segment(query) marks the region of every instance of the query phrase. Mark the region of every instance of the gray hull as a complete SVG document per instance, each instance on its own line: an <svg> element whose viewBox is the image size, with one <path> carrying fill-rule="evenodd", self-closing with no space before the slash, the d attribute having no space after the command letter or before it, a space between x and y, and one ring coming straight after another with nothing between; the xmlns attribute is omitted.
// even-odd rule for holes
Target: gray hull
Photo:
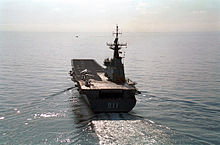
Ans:
<svg viewBox="0 0 220 145"><path fill-rule="evenodd" d="M81 95L85 100L90 107L91 109L94 113L113 112L129 112L133 109L136 104L135 94L132 91L128 92L115 93L107 92L104 93L105 96L102 95L101 91L95 91L93 92L87 92L81 93Z"/></svg>

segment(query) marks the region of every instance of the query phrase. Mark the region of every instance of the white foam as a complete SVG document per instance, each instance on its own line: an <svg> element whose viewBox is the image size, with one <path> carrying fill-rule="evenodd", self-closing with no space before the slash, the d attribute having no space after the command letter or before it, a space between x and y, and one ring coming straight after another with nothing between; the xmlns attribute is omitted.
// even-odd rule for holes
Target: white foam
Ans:
<svg viewBox="0 0 220 145"><path fill-rule="evenodd" d="M50 113L40 114L40 117L48 118L52 117L56 117L60 114L56 113L52 113L48 112Z"/></svg>
<svg viewBox="0 0 220 145"><path fill-rule="evenodd" d="M4 120L6 118L4 117L0 117L0 120Z"/></svg>
<svg viewBox="0 0 220 145"><path fill-rule="evenodd" d="M94 124L94 129L99 139L99 144L144 144L142 143L149 144L159 144L163 142L165 142L169 140L169 136L161 130L156 128L152 125L153 121L149 121L149 122L142 120L99 120L95 121L92 121L93 126Z"/></svg>
<svg viewBox="0 0 220 145"><path fill-rule="evenodd" d="M31 118L27 118L28 121L33 120Z"/></svg>

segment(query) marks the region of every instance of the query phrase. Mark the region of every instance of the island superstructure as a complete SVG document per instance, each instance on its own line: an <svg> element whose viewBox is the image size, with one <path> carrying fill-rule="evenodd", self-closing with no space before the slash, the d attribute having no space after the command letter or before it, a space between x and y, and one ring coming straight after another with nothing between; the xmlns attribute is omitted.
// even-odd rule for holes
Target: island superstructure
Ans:
<svg viewBox="0 0 220 145"><path fill-rule="evenodd" d="M72 80L77 83L79 94L83 97L90 107L92 111L96 113L105 112L128 112L132 110L136 104L136 100L135 96L138 92L135 86L136 83L125 77L124 69L124 65L122 62L122 58L119 54L122 47L127 46L127 44L119 43L119 39L118 35L122 33L119 33L118 26L116 26L115 39L113 43L107 43L110 49L114 50L113 58L109 59L109 58L105 59L104 62L105 68L99 65L95 60L91 59L71 59L72 70L70 72L71 77L72 75Z"/></svg>

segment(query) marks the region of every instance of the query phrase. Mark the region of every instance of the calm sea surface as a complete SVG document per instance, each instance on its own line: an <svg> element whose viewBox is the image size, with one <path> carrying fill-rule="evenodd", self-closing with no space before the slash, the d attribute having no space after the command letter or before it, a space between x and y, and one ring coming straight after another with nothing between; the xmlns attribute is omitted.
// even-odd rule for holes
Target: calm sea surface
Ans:
<svg viewBox="0 0 220 145"><path fill-rule="evenodd" d="M85 103L80 97L68 73L71 68L70 61L73 58L93 58L103 65L103 60L108 57L112 57L112 51L106 47L106 42L112 42L114 39L110 33L49 33L7 32L0 32L0 144L96 144L220 144L220 33L124 33L120 41L128 43L128 48L122 50L126 52L124 61L126 76L132 80L138 82L137 87L142 93L136 96L137 103L134 109L130 113L100 114L96 115L92 113ZM79 34L79 39L74 36Z"/></svg>

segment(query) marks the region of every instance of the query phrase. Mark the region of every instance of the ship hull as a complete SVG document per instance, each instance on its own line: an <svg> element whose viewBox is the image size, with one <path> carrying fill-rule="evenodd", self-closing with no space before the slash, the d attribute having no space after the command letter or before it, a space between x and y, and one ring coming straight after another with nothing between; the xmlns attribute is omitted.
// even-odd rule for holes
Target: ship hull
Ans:
<svg viewBox="0 0 220 145"><path fill-rule="evenodd" d="M109 112L128 112L132 110L136 104L135 94L137 90L130 80L125 82L126 83L116 83L112 81L107 77L106 76L105 69L100 66L96 61L88 59L72 59L71 64L72 62L72 70L70 73L71 77L72 75L72 80L77 83L78 90L80 95L82 96L89 106L94 113Z"/></svg>
<svg viewBox="0 0 220 145"><path fill-rule="evenodd" d="M81 92L81 95L87 103L91 109L94 113L105 113L112 112L110 113L117 112L129 112L133 109L136 104L135 94L131 91L124 91L120 90L120 93L115 93L113 90L113 93L109 90L103 94L107 96L103 96L102 91L85 92Z"/></svg>

